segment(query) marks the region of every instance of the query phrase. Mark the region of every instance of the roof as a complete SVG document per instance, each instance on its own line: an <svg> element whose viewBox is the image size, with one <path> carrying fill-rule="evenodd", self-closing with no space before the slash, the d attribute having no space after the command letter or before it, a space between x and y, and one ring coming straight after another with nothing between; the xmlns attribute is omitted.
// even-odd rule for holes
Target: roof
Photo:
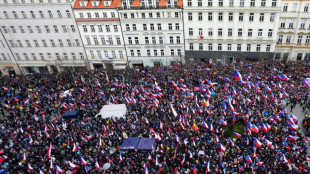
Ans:
<svg viewBox="0 0 310 174"><path fill-rule="evenodd" d="M110 0L112 1L110 6L105 6L103 2L107 0L76 0L74 5L73 8L74 9L110 9L117 8L121 7L122 3L121 0ZM86 1L86 2L88 1L87 5L84 7L80 6L80 1ZM92 6L92 1L99 1L99 5L95 7Z"/></svg>
<svg viewBox="0 0 310 174"><path fill-rule="evenodd" d="M134 0L132 4L132 7L140 7L140 0Z"/></svg>
<svg viewBox="0 0 310 174"><path fill-rule="evenodd" d="M178 6L183 6L183 0L178 0L177 5Z"/></svg>
<svg viewBox="0 0 310 174"><path fill-rule="evenodd" d="M165 7L166 5L166 0L160 0L159 3L159 5L157 6L161 7Z"/></svg>

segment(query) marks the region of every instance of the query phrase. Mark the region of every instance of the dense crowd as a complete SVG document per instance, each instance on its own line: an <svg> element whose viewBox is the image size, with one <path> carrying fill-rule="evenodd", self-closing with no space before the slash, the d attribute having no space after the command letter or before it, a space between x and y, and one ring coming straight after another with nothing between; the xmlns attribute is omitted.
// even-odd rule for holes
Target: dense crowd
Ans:
<svg viewBox="0 0 310 174"><path fill-rule="evenodd" d="M309 84L308 78L310 67L307 62L273 63L264 62L252 63L239 62L230 65L209 62L205 63L189 63L185 65L176 64L167 67L141 68L128 69L124 71L105 72L98 70L91 72L79 72L44 75L37 74L17 77L1 77L0 128L0 173L103 173L102 167L106 162L112 165L105 173L206 173L310 173L309 160L307 153L307 145L310 140L301 133L297 117L289 113L297 103L303 105L308 102ZM153 151L121 150L120 146L126 137L156 137L156 143ZM125 119L108 118L104 119L94 117L104 105L125 103L128 109ZM63 119L62 116L66 111L78 110L82 112L82 117L73 119ZM70 90L70 94L64 94L66 90Z"/></svg>

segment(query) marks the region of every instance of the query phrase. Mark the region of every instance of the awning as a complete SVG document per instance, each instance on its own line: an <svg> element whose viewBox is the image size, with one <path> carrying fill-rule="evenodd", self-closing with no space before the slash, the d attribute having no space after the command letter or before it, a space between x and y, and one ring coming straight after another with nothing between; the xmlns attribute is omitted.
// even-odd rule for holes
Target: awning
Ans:
<svg viewBox="0 0 310 174"><path fill-rule="evenodd" d="M135 147L137 147L140 140L140 138L138 137L130 137L126 139L125 139L122 144L120 148L120 149L127 150L132 150L137 148Z"/></svg>
<svg viewBox="0 0 310 174"><path fill-rule="evenodd" d="M155 143L156 139L154 138L141 138L139 143L137 147L137 150L153 150L154 146L155 148Z"/></svg>

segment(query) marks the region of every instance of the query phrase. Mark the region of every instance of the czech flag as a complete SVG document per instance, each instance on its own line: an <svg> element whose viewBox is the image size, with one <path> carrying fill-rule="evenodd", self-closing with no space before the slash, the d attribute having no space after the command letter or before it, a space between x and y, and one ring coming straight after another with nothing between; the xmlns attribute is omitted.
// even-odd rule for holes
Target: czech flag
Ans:
<svg viewBox="0 0 310 174"><path fill-rule="evenodd" d="M206 173L210 172L210 161L209 161L206 168Z"/></svg>
<svg viewBox="0 0 310 174"><path fill-rule="evenodd" d="M24 161L27 161L27 155L28 154L24 153L23 158Z"/></svg>
<svg viewBox="0 0 310 174"><path fill-rule="evenodd" d="M270 87L267 85L265 85L265 89L267 92L271 92L272 91Z"/></svg>
<svg viewBox="0 0 310 174"><path fill-rule="evenodd" d="M232 124L234 124L237 120L236 116L235 118L234 116L233 119Z"/></svg>
<svg viewBox="0 0 310 174"><path fill-rule="evenodd" d="M152 158L150 154L148 154L148 160L152 160Z"/></svg>
<svg viewBox="0 0 310 174"><path fill-rule="evenodd" d="M233 78L234 78L238 81L242 81L242 77L240 73L235 69L233 76Z"/></svg>
<svg viewBox="0 0 310 174"><path fill-rule="evenodd" d="M221 119L220 122L221 125L226 126L227 124L227 122Z"/></svg>
<svg viewBox="0 0 310 174"><path fill-rule="evenodd" d="M192 158L192 153L188 150L189 157Z"/></svg>
<svg viewBox="0 0 310 174"><path fill-rule="evenodd" d="M252 161L249 155L248 154L245 158L248 163L252 163Z"/></svg>
<svg viewBox="0 0 310 174"><path fill-rule="evenodd" d="M74 142L73 151L73 152L77 152L78 150L78 148Z"/></svg>
<svg viewBox="0 0 310 174"><path fill-rule="evenodd" d="M266 139L265 140L265 141L270 148L271 148L272 144L272 142Z"/></svg>
<svg viewBox="0 0 310 174"><path fill-rule="evenodd" d="M181 165L183 165L185 161L185 157L184 155L182 162L181 160Z"/></svg>
<svg viewBox="0 0 310 174"><path fill-rule="evenodd" d="M290 146L286 143L288 142L283 141L283 145L289 150L291 150Z"/></svg>
<svg viewBox="0 0 310 174"><path fill-rule="evenodd" d="M260 161L258 157L257 159L257 165L262 166L263 162Z"/></svg>
<svg viewBox="0 0 310 174"><path fill-rule="evenodd" d="M194 163L193 168L193 174L197 174L196 168Z"/></svg>
<svg viewBox="0 0 310 174"><path fill-rule="evenodd" d="M56 167L56 173L62 173L63 171L57 164Z"/></svg>
<svg viewBox="0 0 310 174"><path fill-rule="evenodd" d="M254 138L254 144L260 149L262 145L262 144L258 139Z"/></svg>
<svg viewBox="0 0 310 174"><path fill-rule="evenodd" d="M29 164L28 165L28 169L29 171L33 171L33 167Z"/></svg>
<svg viewBox="0 0 310 174"><path fill-rule="evenodd" d="M258 128L253 124L250 125L250 130L257 133L259 132Z"/></svg>
<svg viewBox="0 0 310 174"><path fill-rule="evenodd" d="M223 154L226 150L226 149L221 143L220 145L220 149Z"/></svg>
<svg viewBox="0 0 310 174"><path fill-rule="evenodd" d="M281 80L288 81L289 79L286 75L282 74L281 73L280 78Z"/></svg>
<svg viewBox="0 0 310 174"><path fill-rule="evenodd" d="M179 137L175 134L176 141L180 143L181 141Z"/></svg>
<svg viewBox="0 0 310 174"><path fill-rule="evenodd" d="M203 125L204 128L208 129L208 125L203 121L202 125Z"/></svg>
<svg viewBox="0 0 310 174"><path fill-rule="evenodd" d="M74 169L78 166L74 164L69 161L68 160L69 166L73 169Z"/></svg>
<svg viewBox="0 0 310 174"><path fill-rule="evenodd" d="M238 133L234 132L234 136L238 138L242 136Z"/></svg>
<svg viewBox="0 0 310 174"><path fill-rule="evenodd" d="M80 156L81 162L83 165L87 165L87 162L81 157Z"/></svg>
<svg viewBox="0 0 310 174"><path fill-rule="evenodd" d="M234 144L232 140L230 139L232 138L229 138L229 142L231 146L234 146Z"/></svg>
<svg viewBox="0 0 310 174"><path fill-rule="evenodd" d="M50 143L47 153L48 159L51 159L51 153L52 145Z"/></svg>
<svg viewBox="0 0 310 174"><path fill-rule="evenodd" d="M102 169L101 168L98 162L96 160L95 167L96 165L96 170Z"/></svg>
<svg viewBox="0 0 310 174"><path fill-rule="evenodd" d="M81 107L85 108L85 104L81 103Z"/></svg>

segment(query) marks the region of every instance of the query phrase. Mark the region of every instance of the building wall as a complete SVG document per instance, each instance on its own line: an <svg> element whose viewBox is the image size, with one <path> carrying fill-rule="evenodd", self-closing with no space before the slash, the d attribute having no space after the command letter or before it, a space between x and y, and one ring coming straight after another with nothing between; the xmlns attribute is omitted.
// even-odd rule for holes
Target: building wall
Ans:
<svg viewBox="0 0 310 174"><path fill-rule="evenodd" d="M50 67L45 66L57 66L60 71L62 66L86 66L86 57L82 42L74 17L70 3L62 4L61 3L51 4L46 3L38 4L5 4L0 6L0 28L14 55L18 64L25 73L29 73L26 67L46 67L45 70L47 69L51 71ZM41 71L33 70L38 73Z"/></svg>
<svg viewBox="0 0 310 174"><path fill-rule="evenodd" d="M234 57L234 58L242 56L242 52L248 52L252 54L249 54L257 57L258 53L271 52L275 51L275 45L278 22L281 5L280 0L275 1L269 0L262 7L262 1L255 1L255 4L251 4L251 1L233 0L222 1L218 0L207 1L189 0L184 0L183 4L184 8L185 42L185 50L198 53L199 51L206 52L222 51L226 54L219 54L223 57L211 57L207 54L205 58L223 58L233 56L229 53L234 51L233 55L239 55L236 53L240 52L239 56ZM272 58L271 54L260 54L265 56L268 55L268 58ZM197 57L202 55L191 54L191 56ZM223 6L220 6L220 2L222 2ZM197 3L202 2L201 5ZM253 20L251 19L253 15Z"/></svg>
<svg viewBox="0 0 310 174"><path fill-rule="evenodd" d="M297 60L303 60L310 57L310 17L309 19L310 11L310 1L308 0L299 1L287 0L282 0L282 12L280 17L278 37L278 42L276 50L277 54L277 59L290 60L294 61Z"/></svg>
<svg viewBox="0 0 310 174"><path fill-rule="evenodd" d="M122 29L124 36L125 43L128 57L130 64L142 64L145 66L154 66L154 64L159 63L163 65L169 64L172 61L180 61L180 56L184 56L184 47L183 26L182 11L180 8L150 9L145 8L141 9L121 9L119 10Z"/></svg>

